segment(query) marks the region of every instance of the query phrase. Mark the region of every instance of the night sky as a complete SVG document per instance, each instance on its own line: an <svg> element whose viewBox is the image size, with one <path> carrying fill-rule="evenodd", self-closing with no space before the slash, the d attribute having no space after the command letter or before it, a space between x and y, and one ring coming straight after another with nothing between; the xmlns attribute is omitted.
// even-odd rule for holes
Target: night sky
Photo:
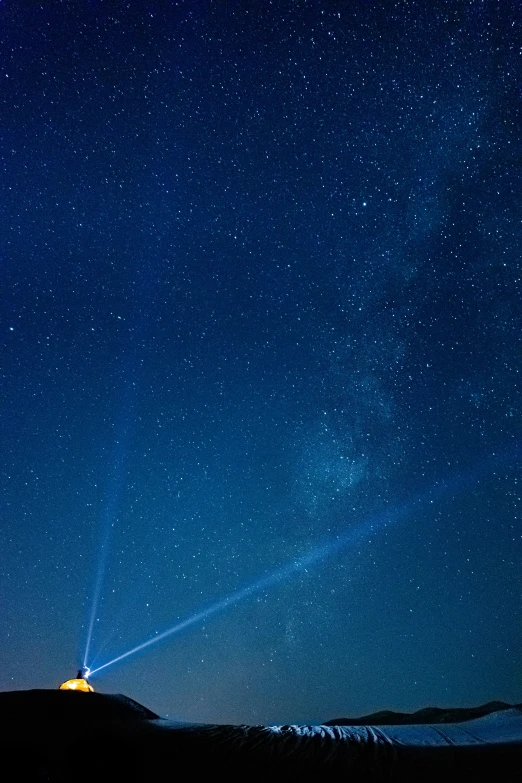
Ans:
<svg viewBox="0 0 522 783"><path fill-rule="evenodd" d="M518 0L162 0L4 0L0 7L1 264L0 315L1 366L0 689L55 688L82 664L92 618L88 663L94 669L189 619L187 627L92 675L94 688L129 695L165 717L196 721L264 723L313 722L385 709L475 705L494 699L522 703L522 526L520 518L520 286L522 11Z"/></svg>

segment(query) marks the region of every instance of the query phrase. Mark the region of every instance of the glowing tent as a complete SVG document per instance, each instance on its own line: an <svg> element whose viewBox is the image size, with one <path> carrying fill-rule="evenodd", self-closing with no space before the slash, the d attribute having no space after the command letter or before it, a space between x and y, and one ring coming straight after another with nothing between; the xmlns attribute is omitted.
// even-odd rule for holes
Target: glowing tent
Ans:
<svg viewBox="0 0 522 783"><path fill-rule="evenodd" d="M75 679L66 680L60 687L59 690L74 690L88 692L94 692L93 687L84 679Z"/></svg>
<svg viewBox="0 0 522 783"><path fill-rule="evenodd" d="M86 667L79 670L76 678L67 680L60 686L59 690L72 690L86 692L94 692L93 687L88 682L87 678L89 671Z"/></svg>

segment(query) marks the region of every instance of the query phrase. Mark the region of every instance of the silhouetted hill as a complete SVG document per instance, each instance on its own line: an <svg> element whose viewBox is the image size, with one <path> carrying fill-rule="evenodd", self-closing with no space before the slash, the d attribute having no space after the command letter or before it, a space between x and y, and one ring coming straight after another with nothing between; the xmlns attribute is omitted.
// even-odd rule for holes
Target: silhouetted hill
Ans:
<svg viewBox="0 0 522 783"><path fill-rule="evenodd" d="M355 783L375 781L400 781L404 783L431 780L468 780L474 783L507 783L522 780L522 709L498 703L471 710L422 710L410 716L385 711L370 717L374 725L270 726L221 725L176 723L163 719L126 696L68 691L35 690L0 693L0 759L2 778L7 781L38 781L42 783L103 783L142 781L186 780L260 783L345 780ZM474 714L487 708L489 715L463 723L444 723L443 716L458 715L462 721L466 712ZM418 723L434 716L438 725L413 725L412 718ZM390 725L390 716L401 719L401 725ZM388 724L383 729L374 726L384 719Z"/></svg>
<svg viewBox="0 0 522 783"><path fill-rule="evenodd" d="M64 721L76 721L92 723L103 721L138 721L159 719L159 716L130 698L120 694L103 694L95 692L88 694L89 698L85 698L86 694L70 690L36 690L6 692L0 693L0 714L4 719L19 720L29 715L37 720L57 722Z"/></svg>
<svg viewBox="0 0 522 783"><path fill-rule="evenodd" d="M357 718L340 718L327 721L324 725L335 726L346 726L369 725L377 726L384 725L410 725L456 723L471 720L485 716L493 712L505 710L522 705L511 705L498 701L493 701L478 707L470 708L442 708L432 707L424 708L413 713L405 713L389 711L381 711Z"/></svg>

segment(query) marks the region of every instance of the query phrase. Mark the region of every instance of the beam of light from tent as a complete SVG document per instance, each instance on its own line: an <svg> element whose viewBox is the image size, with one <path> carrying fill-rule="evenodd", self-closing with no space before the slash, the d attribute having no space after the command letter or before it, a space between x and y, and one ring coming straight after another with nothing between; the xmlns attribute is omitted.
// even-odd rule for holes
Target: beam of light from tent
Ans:
<svg viewBox="0 0 522 783"><path fill-rule="evenodd" d="M374 532L385 523L384 517L380 520L376 517L372 523L368 522L352 533L341 537L333 542L329 542L288 563L277 570L244 587L203 609L199 612L179 622L172 627L91 671L92 675L148 647L193 625L198 624L254 594L261 592L283 581L297 572L301 571L332 554L337 550L346 547L350 543L354 543L370 531ZM386 519L391 520L391 515L386 515Z"/></svg>
<svg viewBox="0 0 522 783"><path fill-rule="evenodd" d="M102 595L102 591L108 566L112 534L118 513L124 482L130 440L132 439L139 383L141 375L141 354L143 350L143 344L154 310L154 299L159 280L162 261L158 256L151 257L148 248L133 270L133 277L129 281L131 289L130 301L136 296L134 318L129 327L126 342L123 347L121 372L122 388L122 403L120 411L120 418L116 425L117 436L115 443L111 471L109 475L107 498L103 515L98 562L87 629L87 635L83 660L84 667L89 657L95 623Z"/></svg>
<svg viewBox="0 0 522 783"><path fill-rule="evenodd" d="M123 483L124 472L129 434L129 425L122 427L122 432L115 445L112 472L109 485L108 493L101 524L102 529L98 561L87 631L87 635L83 660L83 666L87 666L93 634L94 626L100 602L103 586L108 565L111 538L118 510Z"/></svg>
<svg viewBox="0 0 522 783"><path fill-rule="evenodd" d="M412 503L407 506L377 516L371 517L354 530L338 537L333 541L329 541L282 566L281 568L236 591L176 624L162 633L158 634L128 651L91 671L92 675L191 626L202 622L214 615L257 593L263 592L295 574L304 570L338 551L348 547L392 524L412 511L419 503Z"/></svg>
<svg viewBox="0 0 522 783"><path fill-rule="evenodd" d="M151 638L91 671L91 676L191 626L196 625L255 594L260 593L336 553L353 545L401 521L405 521L416 511L428 504L432 504L448 493L461 491L467 486L475 483L495 469L502 461L519 452L521 444L516 444L515 448L489 457L477 463L470 469L447 480L442 480L418 497L388 511L369 517L357 527L292 560L277 570L219 600Z"/></svg>

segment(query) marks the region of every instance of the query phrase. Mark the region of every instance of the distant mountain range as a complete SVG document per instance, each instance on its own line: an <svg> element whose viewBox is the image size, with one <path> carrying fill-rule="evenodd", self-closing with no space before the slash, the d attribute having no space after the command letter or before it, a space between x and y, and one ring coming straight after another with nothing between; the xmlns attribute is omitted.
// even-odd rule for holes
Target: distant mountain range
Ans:
<svg viewBox="0 0 522 783"><path fill-rule="evenodd" d="M375 726L384 725L409 725L455 723L476 719L498 711L510 709L515 706L522 707L522 705L512 705L499 701L493 701L480 706L471 708L446 708L430 707L421 709L413 713L404 713L384 710L357 718L339 718L327 721L324 725L333 726L346 726L369 725Z"/></svg>

